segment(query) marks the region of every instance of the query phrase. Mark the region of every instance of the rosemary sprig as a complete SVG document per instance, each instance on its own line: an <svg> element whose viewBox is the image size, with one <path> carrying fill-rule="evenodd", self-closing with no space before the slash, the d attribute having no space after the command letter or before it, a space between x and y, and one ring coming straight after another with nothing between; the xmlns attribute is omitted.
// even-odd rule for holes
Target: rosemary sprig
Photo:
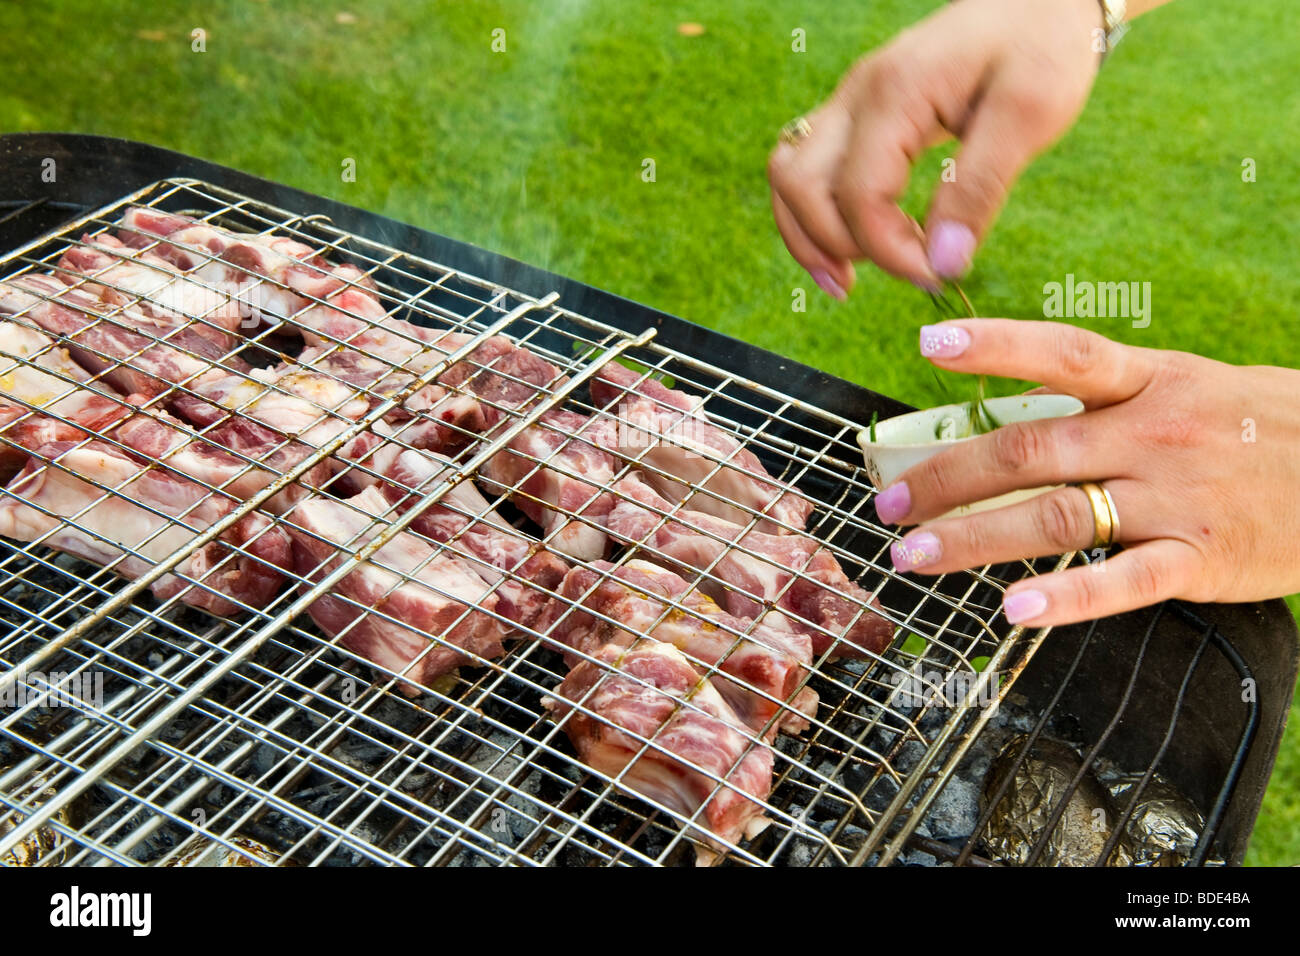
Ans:
<svg viewBox="0 0 1300 956"><path fill-rule="evenodd" d="M972 433L976 435L987 433L1002 426L988 408L985 399L987 377L981 374L977 377L975 398L968 404L968 412ZM975 318L977 314L969 298L959 284L954 281L949 284L961 301L964 311L952 303L942 292L929 294L937 309L951 318Z"/></svg>

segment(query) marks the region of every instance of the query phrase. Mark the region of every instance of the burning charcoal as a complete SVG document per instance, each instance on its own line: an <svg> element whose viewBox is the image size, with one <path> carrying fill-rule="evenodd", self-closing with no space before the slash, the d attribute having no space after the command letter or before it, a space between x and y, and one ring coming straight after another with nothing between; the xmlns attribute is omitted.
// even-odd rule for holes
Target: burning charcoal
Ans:
<svg viewBox="0 0 1300 956"><path fill-rule="evenodd" d="M1047 866L1095 866L1119 816L1109 794L1090 772L1083 775L1073 792L1069 787L1082 765L1074 748L1062 742L1041 736L1015 773L990 818L983 840L991 859L1011 865L1026 865L1062 799L1067 803L1035 864ZM1004 746L984 783L984 801L991 801L1007 779L1028 738L1018 735ZM1121 837L1109 858L1108 865L1130 865L1134 858L1126 837Z"/></svg>
<svg viewBox="0 0 1300 956"><path fill-rule="evenodd" d="M920 850L910 849L901 855L900 859L905 866L914 866L933 867L937 865L937 858L930 854Z"/></svg>
<svg viewBox="0 0 1300 956"><path fill-rule="evenodd" d="M866 841L867 831L861 827L850 824L844 827L836 838L837 844L855 849L859 847ZM829 819L819 824L818 829L829 837L838 823L838 819Z"/></svg>
<svg viewBox="0 0 1300 956"><path fill-rule="evenodd" d="M239 836L225 838L227 845L196 834L179 852L161 865L165 867L250 867L279 865L280 857L263 844Z"/></svg>
<svg viewBox="0 0 1300 956"><path fill-rule="evenodd" d="M254 779L259 779L271 770L282 757L283 753L280 749L270 744L262 744L255 749L249 761L249 775Z"/></svg>
<svg viewBox="0 0 1300 956"><path fill-rule="evenodd" d="M534 830L537 824L534 816L536 809L531 814L525 802L514 796L510 796L502 803L495 803L488 811L481 829L496 842L511 845L516 845L528 837Z"/></svg>
<svg viewBox="0 0 1300 956"><path fill-rule="evenodd" d="M966 838L974 831L979 815L979 792L976 784L955 775L939 794L931 806L927 820L929 835L940 840Z"/></svg>
<svg viewBox="0 0 1300 956"><path fill-rule="evenodd" d="M807 867L811 865L816 848L814 844L804 840L800 840L795 842L790 851L788 859L788 865L799 867Z"/></svg>

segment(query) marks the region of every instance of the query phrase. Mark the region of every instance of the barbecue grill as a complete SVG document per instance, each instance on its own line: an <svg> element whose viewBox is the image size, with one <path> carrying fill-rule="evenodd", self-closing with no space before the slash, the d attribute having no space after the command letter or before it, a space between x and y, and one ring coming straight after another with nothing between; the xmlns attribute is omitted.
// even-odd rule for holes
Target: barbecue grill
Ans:
<svg viewBox="0 0 1300 956"><path fill-rule="evenodd" d="M1296 629L1284 603L1192 607L1177 603L1052 632L1009 626L999 612L1003 588L1020 577L1088 559L1084 554L921 579L893 573L886 551L897 534L877 524L854 436L864 421L907 410L893 400L627 300L488 252L325 199L154 147L97 137L37 134L0 137L0 277L52 270L63 251L117 222L132 204L188 214L232 230L293 236L332 261L356 263L373 281L391 316L476 336L433 371L465 359L486 336L502 332L561 368L569 379L511 417L505 430L466 450L454 471L367 546L338 543L344 560L331 575L223 620L150 594L150 583L185 557L179 551L145 577L130 582L33 542L0 545L0 691L25 691L0 717L0 858L39 837L48 844L41 865L193 863L197 844L280 865L618 865L690 863L700 821L631 792L620 778L588 769L540 702L565 676L557 646L545 633L532 634L497 660L477 660L415 697L403 692L403 680L324 637L301 612L321 594L550 408L600 414L584 385L603 364L618 361L702 399L710 420L743 441L775 478L816 500L808 530L883 607L896 633L890 647L866 660L818 659L807 677L822 703L806 734L777 737L768 829L752 840L725 844L722 860L734 864L888 865L922 852L941 862L987 866L978 826L963 840L928 836L927 815L950 782L968 773L973 744L1000 710L1015 704L1033 717L1029 743L1048 733L1077 742L1086 768L1106 760L1139 777L1132 802L1158 772L1195 804L1203 819L1191 863L1242 860L1284 727L1297 668ZM346 439L371 427L400 396L391 396L283 479L292 480ZM274 328L254 334L245 354L277 355L285 346ZM275 487L239 507L256 510Z"/></svg>

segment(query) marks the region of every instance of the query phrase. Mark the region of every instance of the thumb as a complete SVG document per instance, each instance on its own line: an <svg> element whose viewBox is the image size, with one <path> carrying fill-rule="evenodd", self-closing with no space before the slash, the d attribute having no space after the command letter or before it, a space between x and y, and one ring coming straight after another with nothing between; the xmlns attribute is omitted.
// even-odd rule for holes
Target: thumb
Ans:
<svg viewBox="0 0 1300 956"><path fill-rule="evenodd" d="M927 250L932 269L942 278L958 278L969 269L975 250L1000 210L1013 183L1030 159L1067 127L1073 115L1059 116L1039 93L1026 92L1024 87L1005 85L988 89L964 132L960 150L951 164L947 164L926 219Z"/></svg>

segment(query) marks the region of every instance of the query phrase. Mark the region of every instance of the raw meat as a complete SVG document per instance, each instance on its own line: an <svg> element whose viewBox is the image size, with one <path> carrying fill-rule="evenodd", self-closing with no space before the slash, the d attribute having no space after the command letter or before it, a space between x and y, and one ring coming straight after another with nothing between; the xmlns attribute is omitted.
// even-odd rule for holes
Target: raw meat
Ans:
<svg viewBox="0 0 1300 956"><path fill-rule="evenodd" d="M58 261L55 275L66 284L83 291L110 305L129 306L165 327L189 327L194 333L208 338L225 353L239 341L242 318L239 303L224 292L181 277L169 262L152 252L130 248L107 232L96 236L82 236L81 245L71 247Z"/></svg>
<svg viewBox="0 0 1300 956"><path fill-rule="evenodd" d="M404 675L403 691L413 695L435 678L460 666L499 656L515 629L493 616L498 602L488 585L463 560L434 547L420 536L402 531L313 603L307 613L328 636L385 670ZM299 503L287 518L297 573L307 582L316 583L346 559L341 546L358 550L379 534L387 522L382 516L392 510L381 491L373 486L345 501L316 497Z"/></svg>
<svg viewBox="0 0 1300 956"><path fill-rule="evenodd" d="M779 729L794 734L805 730L819 700L810 687L795 693L813 654L808 637L731 616L672 572L644 561L634 559L621 566L603 562L570 570L559 589L563 600L552 602L551 617L558 620L551 634L573 649L589 654L607 643L631 644L639 634L674 645L703 673L715 667L720 671L707 676L748 728L774 736Z"/></svg>
<svg viewBox="0 0 1300 956"><path fill-rule="evenodd" d="M7 478L26 463L29 449L54 441L74 441L87 436L87 430L102 431L131 412L110 386L101 383L90 385L90 376L44 333L16 322L0 321L0 470Z"/></svg>
<svg viewBox="0 0 1300 956"><path fill-rule="evenodd" d="M50 334L62 337L71 356L87 371L100 376L124 394L138 393L153 397L169 391L175 383L192 388L211 378L247 370L247 365L197 331L194 322L177 323L164 315L148 316L134 307L103 302L82 289L70 288L52 276L27 274L0 284L0 314L27 324L35 324Z"/></svg>
<svg viewBox="0 0 1300 956"><path fill-rule="evenodd" d="M893 627L867 592L848 578L832 554L812 537L796 534L770 535L706 514L677 508L655 491L635 473L615 483L616 500L604 523L612 536L638 548L639 555L681 571L688 579L699 576L698 586L738 618L763 618L767 623L808 635L818 656L829 650L833 657L863 657L880 653L892 639ZM770 606L780 613L764 614Z"/></svg>
<svg viewBox="0 0 1300 956"><path fill-rule="evenodd" d="M112 565L114 572L129 580L140 576L233 510L237 503L158 468L145 465L103 441L56 442L40 446L0 499L0 535L23 541L41 540L42 544L103 566ZM213 541L191 552L175 569L152 584L153 593L162 601L179 595L183 602L221 616L233 615L244 605L258 610L266 606L280 587L290 556L288 536L266 517L254 512L240 519ZM107 495L90 481L114 490ZM200 581L208 590L190 584Z"/></svg>
<svg viewBox="0 0 1300 956"><path fill-rule="evenodd" d="M603 446L602 432L610 423L564 410L553 410L543 413L538 424L527 427L480 469L480 478L489 491L508 494L521 510L544 529L546 542L557 551L583 561L604 558L608 537L602 523L615 501L601 486L608 487L621 465Z"/></svg>
<svg viewBox="0 0 1300 956"><path fill-rule="evenodd" d="M286 285L290 269L302 268L325 271L331 268L311 247L288 236L232 232L192 218L135 206L125 212L117 237L128 247L146 250L171 264L178 271L224 293L240 306L245 330L256 328L263 320L281 320L293 316L310 303Z"/></svg>
<svg viewBox="0 0 1300 956"><path fill-rule="evenodd" d="M412 521L411 530L444 544L463 557L481 578L494 589L498 613L523 628L534 629L569 567L562 559L543 547L541 543L507 524L469 481L460 481ZM386 495L402 512L414 506L452 470L449 464L440 465L435 458L406 450L384 471Z"/></svg>
<svg viewBox="0 0 1300 956"><path fill-rule="evenodd" d="M740 720L709 681L703 680L678 649L663 642L643 640L630 647L608 644L573 668L553 696L542 701L557 719L564 719L564 729L582 760L595 771L620 781L619 785L698 822L691 829L706 845L697 850L697 862L708 863L724 841L731 843L758 835L767 824L763 805L772 787L773 754L769 748L752 740Z"/></svg>
<svg viewBox="0 0 1300 956"><path fill-rule="evenodd" d="M649 484L670 501L683 503L689 508L745 525L758 516L757 529L766 533L785 533L802 530L813 507L809 500L776 484L756 456L735 438L707 420L695 399L616 362L609 362L598 371L589 386L595 403L614 411L615 406L622 425L618 430L618 451L629 458L640 458ZM684 482L703 490L694 493Z"/></svg>

